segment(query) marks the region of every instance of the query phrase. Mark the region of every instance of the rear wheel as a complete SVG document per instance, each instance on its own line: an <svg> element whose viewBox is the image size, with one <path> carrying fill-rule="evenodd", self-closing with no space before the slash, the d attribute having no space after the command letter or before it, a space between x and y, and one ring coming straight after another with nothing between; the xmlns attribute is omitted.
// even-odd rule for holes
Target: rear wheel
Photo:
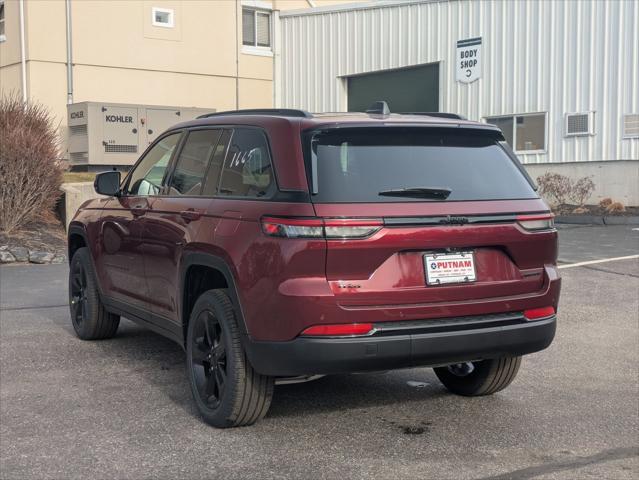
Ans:
<svg viewBox="0 0 639 480"><path fill-rule="evenodd" d="M187 362L190 385L197 407L206 422L216 427L223 428L250 425L263 418L269 409L273 393L274 379L270 377L261 375L252 368L243 350L233 307L227 295L221 290L211 290L202 294L198 299L190 316L187 335Z"/></svg>
<svg viewBox="0 0 639 480"><path fill-rule="evenodd" d="M506 388L515 379L521 363L521 357L504 357L502 358L464 363L435 368L435 373L444 386L453 393L465 396L473 396L490 395Z"/></svg>
<svg viewBox="0 0 639 480"><path fill-rule="evenodd" d="M82 247L75 252L71 261L69 276L69 301L71 318L74 329L78 337L84 340L94 340L111 338L115 335L120 321L120 316L108 312L100 300L96 279L88 248Z"/></svg>

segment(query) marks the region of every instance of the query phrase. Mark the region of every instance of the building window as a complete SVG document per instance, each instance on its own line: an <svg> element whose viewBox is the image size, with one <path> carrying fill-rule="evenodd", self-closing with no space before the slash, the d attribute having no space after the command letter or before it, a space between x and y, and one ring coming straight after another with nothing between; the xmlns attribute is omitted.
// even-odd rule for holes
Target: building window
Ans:
<svg viewBox="0 0 639 480"><path fill-rule="evenodd" d="M639 114L625 114L624 117L624 126L623 133L624 131L623 138L639 138Z"/></svg>
<svg viewBox="0 0 639 480"><path fill-rule="evenodd" d="M169 28L174 28L174 10L162 8L154 7L152 9L152 25L155 26Z"/></svg>
<svg viewBox="0 0 639 480"><path fill-rule="evenodd" d="M267 11L244 8L242 10L242 23L243 45L249 47L254 47L266 49L270 49L271 45L271 14Z"/></svg>
<svg viewBox="0 0 639 480"><path fill-rule="evenodd" d="M0 0L0 42L2 42L6 40L5 31L5 2L4 0Z"/></svg>
<svg viewBox="0 0 639 480"><path fill-rule="evenodd" d="M486 117L485 121L497 126L501 129L508 144L518 153L523 153L542 152L546 150L546 113L536 113L534 114L521 114L502 116Z"/></svg>

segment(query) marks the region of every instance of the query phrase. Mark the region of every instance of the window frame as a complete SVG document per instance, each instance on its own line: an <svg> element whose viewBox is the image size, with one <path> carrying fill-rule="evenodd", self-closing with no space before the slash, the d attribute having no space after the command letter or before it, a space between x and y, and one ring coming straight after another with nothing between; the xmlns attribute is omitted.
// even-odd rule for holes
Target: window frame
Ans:
<svg viewBox="0 0 639 480"><path fill-rule="evenodd" d="M167 28L174 28L175 24L175 13L174 9L158 7L152 7L152 25L156 27ZM169 23L157 22L156 19L156 13L163 13L168 14Z"/></svg>
<svg viewBox="0 0 639 480"><path fill-rule="evenodd" d="M483 120L485 123L492 124L491 119L502 118L511 118L513 122L513 141L512 150L517 154L527 155L530 154L548 154L548 111L540 111L538 112L517 113L507 114L496 114L483 116ZM516 150L517 142L517 130L516 117L541 116L542 114L544 118L544 146L542 149L524 150Z"/></svg>
<svg viewBox="0 0 639 480"><path fill-rule="evenodd" d="M244 43L244 32L242 26L242 53L265 56L273 56L273 28L272 11L267 9L242 5L242 17L245 11L252 12L254 31L254 37L253 44L248 45ZM269 46L262 46L258 45L257 32L257 21L258 15L263 15L268 17L269 31Z"/></svg>
<svg viewBox="0 0 639 480"><path fill-rule="evenodd" d="M216 124L214 125L206 125L170 131L157 138L146 150L130 170L122 183L121 189L127 188L130 175L154 145L161 140L169 135L180 132L181 136L171 158L162 182L162 187L157 195L147 197L178 198L198 198L255 201L305 202L309 200L306 192L296 190L290 191L280 189L270 136L266 129L258 126L235 124ZM173 175L176 165L189 133L193 131L218 129L222 131L230 129L229 145L233 137L234 131L239 128L259 130L264 135L271 163L275 188L271 194L261 197L249 197L238 195L170 195L168 191L169 183ZM225 152L220 175L218 179L216 191L218 191L221 184L223 170L228 154L228 147ZM212 156L207 166L206 177L211 166Z"/></svg>
<svg viewBox="0 0 639 480"><path fill-rule="evenodd" d="M3 15L0 19L0 24L4 25L2 29L4 33L0 34L0 43L5 42L6 40L6 1L4 0L0 0L0 7L2 7L1 11Z"/></svg>
<svg viewBox="0 0 639 480"><path fill-rule="evenodd" d="M163 196L166 185L167 178L171 175L174 167L176 156L182 149L186 136L186 130L181 129L166 132L162 135L156 138L156 140L148 146L131 168L130 168L120 186L120 197L127 198L137 197L154 198ZM176 146L172 153L170 158L160 186L159 193L155 195L133 195L128 192L130 181L133 174L140 164L157 144L164 139L177 133L179 136Z"/></svg>

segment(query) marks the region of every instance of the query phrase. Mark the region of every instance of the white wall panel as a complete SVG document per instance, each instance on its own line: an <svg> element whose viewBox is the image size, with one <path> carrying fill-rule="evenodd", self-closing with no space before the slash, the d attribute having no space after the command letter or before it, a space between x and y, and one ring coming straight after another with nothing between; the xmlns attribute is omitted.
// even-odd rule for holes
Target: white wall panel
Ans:
<svg viewBox="0 0 639 480"><path fill-rule="evenodd" d="M478 121L486 116L516 113L547 112L547 153L519 154L525 163L629 159L639 159L639 139L623 139L623 114L639 112L639 1L619 0L412 0L394 3L386 1L281 13L281 60L277 80L277 105L318 112L343 111L347 107L345 76L440 61L440 110L458 113ZM456 83L454 66L456 41L477 36L483 37L482 78L470 84ZM565 138L564 133L565 113L595 111L595 135Z"/></svg>

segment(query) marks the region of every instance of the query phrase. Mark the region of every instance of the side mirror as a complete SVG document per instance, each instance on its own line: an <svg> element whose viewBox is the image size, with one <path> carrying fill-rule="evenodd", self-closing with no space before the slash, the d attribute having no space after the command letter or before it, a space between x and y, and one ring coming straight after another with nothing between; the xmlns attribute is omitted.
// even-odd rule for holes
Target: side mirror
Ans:
<svg viewBox="0 0 639 480"><path fill-rule="evenodd" d="M111 196L115 196L119 195L120 191L120 171L107 171L96 175L94 183L94 188L97 193L102 195Z"/></svg>

